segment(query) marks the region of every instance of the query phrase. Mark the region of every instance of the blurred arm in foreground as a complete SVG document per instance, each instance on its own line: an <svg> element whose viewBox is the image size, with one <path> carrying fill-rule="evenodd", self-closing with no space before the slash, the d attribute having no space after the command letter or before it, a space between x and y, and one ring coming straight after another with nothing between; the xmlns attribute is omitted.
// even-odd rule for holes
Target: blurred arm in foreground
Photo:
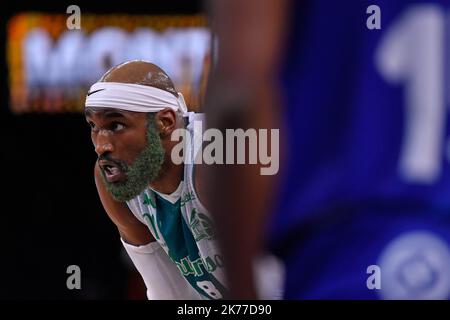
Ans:
<svg viewBox="0 0 450 320"><path fill-rule="evenodd" d="M218 62L212 74L205 106L208 127L218 129L225 133L225 129L272 129L279 128L277 115L279 111L278 76L278 62L283 48L287 1L273 0L216 0L212 6L212 17L215 31L219 41ZM244 164L211 165L205 170L210 184L208 189L212 212L216 221L226 264L231 299L255 299L256 295L253 280L253 262L262 249L265 217L270 206L270 193L275 183L275 175L261 175L260 171L261 165Z"/></svg>

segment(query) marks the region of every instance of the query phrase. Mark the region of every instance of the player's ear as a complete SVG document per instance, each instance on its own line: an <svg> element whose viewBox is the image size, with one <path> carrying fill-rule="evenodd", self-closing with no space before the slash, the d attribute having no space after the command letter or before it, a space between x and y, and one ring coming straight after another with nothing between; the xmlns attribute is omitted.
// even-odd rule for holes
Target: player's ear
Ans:
<svg viewBox="0 0 450 320"><path fill-rule="evenodd" d="M170 108L166 108L166 109L160 111L156 113L155 118L155 124L157 129L160 133L162 138L163 137L164 137L171 134L174 129L176 129L176 114L174 110Z"/></svg>

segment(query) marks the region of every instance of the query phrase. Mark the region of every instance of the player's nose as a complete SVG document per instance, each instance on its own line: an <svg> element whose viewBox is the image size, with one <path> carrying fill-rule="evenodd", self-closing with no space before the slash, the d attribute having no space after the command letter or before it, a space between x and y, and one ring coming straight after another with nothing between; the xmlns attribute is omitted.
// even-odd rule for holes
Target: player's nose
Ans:
<svg viewBox="0 0 450 320"><path fill-rule="evenodd" d="M96 141L95 142L95 151L99 156L107 152L112 152L114 151L114 147L112 143L108 137L108 135L102 134L100 133L97 137Z"/></svg>
<svg viewBox="0 0 450 320"><path fill-rule="evenodd" d="M110 143L106 143L102 144L97 144L95 148L95 151L99 156L107 152L112 152L113 150L112 144Z"/></svg>

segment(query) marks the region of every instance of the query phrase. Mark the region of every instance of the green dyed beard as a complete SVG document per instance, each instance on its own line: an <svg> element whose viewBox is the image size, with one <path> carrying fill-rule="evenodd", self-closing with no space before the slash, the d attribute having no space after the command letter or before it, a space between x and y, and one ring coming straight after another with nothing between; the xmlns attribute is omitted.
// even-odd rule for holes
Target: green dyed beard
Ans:
<svg viewBox="0 0 450 320"><path fill-rule="evenodd" d="M150 113L148 121L149 122L147 132L147 144L131 165L128 165L121 161L114 160L120 167L126 175L126 180L113 183L108 182L104 172L100 170L103 181L107 189L112 195L114 199L121 202L128 201L136 197L147 188L148 184L156 179L162 167L165 151L162 145L161 139L154 124L154 116Z"/></svg>

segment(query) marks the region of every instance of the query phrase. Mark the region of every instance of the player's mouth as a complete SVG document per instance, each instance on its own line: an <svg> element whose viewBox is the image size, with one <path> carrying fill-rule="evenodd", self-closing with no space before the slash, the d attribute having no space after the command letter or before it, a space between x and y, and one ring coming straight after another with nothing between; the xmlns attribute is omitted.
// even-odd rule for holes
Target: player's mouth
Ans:
<svg viewBox="0 0 450 320"><path fill-rule="evenodd" d="M99 163L100 168L101 168L105 175L107 181L111 183L117 182L121 181L125 179L125 175L121 168L118 165L113 162L105 160L100 160Z"/></svg>

